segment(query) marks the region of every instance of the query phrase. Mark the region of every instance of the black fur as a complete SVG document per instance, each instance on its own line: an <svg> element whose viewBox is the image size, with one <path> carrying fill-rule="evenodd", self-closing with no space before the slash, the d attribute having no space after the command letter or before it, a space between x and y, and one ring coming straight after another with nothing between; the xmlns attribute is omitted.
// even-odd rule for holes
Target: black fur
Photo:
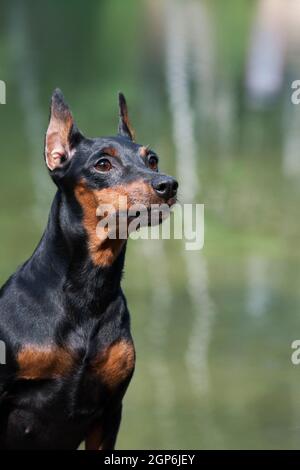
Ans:
<svg viewBox="0 0 300 470"><path fill-rule="evenodd" d="M150 183L157 178L164 182L167 178L148 167L147 158L141 158L138 153L141 147L131 140L126 122L119 125L120 135L112 138L86 139L73 123L67 140L73 152L72 158L62 158L59 166L50 173L58 189L51 208L48 224L41 240L32 256L7 282L0 291L0 340L5 342L7 349L7 365L0 365L0 449L76 449L98 422L103 434L102 448L113 448L121 419L122 399L131 378L131 373L113 392L97 377L90 373L89 365L96 354L122 339L131 344L130 320L125 297L120 286L124 264L126 243L111 266L103 267L94 264L89 253L87 234L84 226L82 209L74 194L74 188L83 177L90 189L108 188L142 179ZM18 352L26 345L50 345L70 350L76 359L72 372L58 378L30 380L18 377L19 366L17 360ZM95 166L102 154L102 149L109 146L116 149L121 158L106 157L114 164L113 171L103 173L95 171ZM63 120L68 110L61 93L57 89L52 98L52 111Z"/></svg>

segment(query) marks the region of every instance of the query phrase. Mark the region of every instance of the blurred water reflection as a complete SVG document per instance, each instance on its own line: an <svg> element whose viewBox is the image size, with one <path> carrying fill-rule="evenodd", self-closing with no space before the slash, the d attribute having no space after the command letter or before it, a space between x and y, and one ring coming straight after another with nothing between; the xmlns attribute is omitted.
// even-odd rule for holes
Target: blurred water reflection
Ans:
<svg viewBox="0 0 300 470"><path fill-rule="evenodd" d="M154 147L161 156L161 169L177 176L180 183L180 201L205 203L205 247L201 253L185 252L182 241L130 241L124 284L132 314L132 326L137 348L137 370L126 399L118 448L298 448L300 435L299 370L290 362L291 342L299 337L300 280L298 207L300 199L299 176L300 161L298 128L300 108L290 102L291 82L300 78L299 35L292 16L299 17L297 2L269 1L165 0L91 1L84 5L76 0L71 12L69 2L56 0L45 4L12 0L3 4L0 49L1 77L7 84L7 105L0 106L1 196L0 277L2 282L28 256L40 237L54 189L48 181L42 158L43 132L46 128L49 96L53 88L60 85L70 103L80 128L89 135L111 134L116 129L117 115L116 93L121 88L127 96L139 140Z"/></svg>

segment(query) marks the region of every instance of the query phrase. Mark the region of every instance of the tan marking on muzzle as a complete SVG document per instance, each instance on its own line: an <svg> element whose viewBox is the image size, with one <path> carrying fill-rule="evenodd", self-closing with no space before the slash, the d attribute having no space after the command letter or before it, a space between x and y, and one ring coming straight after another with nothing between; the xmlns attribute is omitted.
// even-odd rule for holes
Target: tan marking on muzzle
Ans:
<svg viewBox="0 0 300 470"><path fill-rule="evenodd" d="M113 206L116 212L121 211L127 211L134 204L141 204L148 207L152 204L157 204L161 201L155 194L151 186L141 180L125 185L119 185L114 187L98 190L94 190L87 187L83 180L75 189L75 195L83 211L83 224L88 236L88 246L91 257L95 265L110 266L119 254L125 242L125 239L110 239L107 234L103 234L102 238L99 238L99 232L97 232L97 226L101 218L97 216L97 209L102 206L108 205Z"/></svg>

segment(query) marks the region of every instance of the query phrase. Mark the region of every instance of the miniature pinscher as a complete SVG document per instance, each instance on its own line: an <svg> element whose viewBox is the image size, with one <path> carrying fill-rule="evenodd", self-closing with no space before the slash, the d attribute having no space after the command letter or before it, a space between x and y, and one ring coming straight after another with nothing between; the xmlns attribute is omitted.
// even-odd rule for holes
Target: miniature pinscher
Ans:
<svg viewBox="0 0 300 470"><path fill-rule="evenodd" d="M57 188L44 234L32 257L13 274L0 291L0 339L6 344L6 365L0 365L0 449L76 449L84 440L86 450L114 449L121 419L122 401L135 369L135 350L130 331L130 319L126 301L121 285L127 239L103 237L97 235L98 207L107 203L117 208L118 197L126 197L128 207L141 203L150 208L152 203L174 205L178 185L176 180L159 172L157 155L148 147L135 143L124 96L119 93L119 124L117 137L86 138L79 130L60 90L56 89L52 95L49 124L45 140L45 161L51 177Z"/></svg>

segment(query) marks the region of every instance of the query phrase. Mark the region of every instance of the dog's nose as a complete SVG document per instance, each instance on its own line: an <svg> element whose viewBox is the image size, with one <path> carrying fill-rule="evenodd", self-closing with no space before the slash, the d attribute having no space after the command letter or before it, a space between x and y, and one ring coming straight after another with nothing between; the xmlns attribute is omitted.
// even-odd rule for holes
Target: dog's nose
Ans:
<svg viewBox="0 0 300 470"><path fill-rule="evenodd" d="M153 188L159 197L163 198L163 199L167 200L176 196L178 187L178 183L174 178L167 176L157 176L157 177L153 179L151 183Z"/></svg>

